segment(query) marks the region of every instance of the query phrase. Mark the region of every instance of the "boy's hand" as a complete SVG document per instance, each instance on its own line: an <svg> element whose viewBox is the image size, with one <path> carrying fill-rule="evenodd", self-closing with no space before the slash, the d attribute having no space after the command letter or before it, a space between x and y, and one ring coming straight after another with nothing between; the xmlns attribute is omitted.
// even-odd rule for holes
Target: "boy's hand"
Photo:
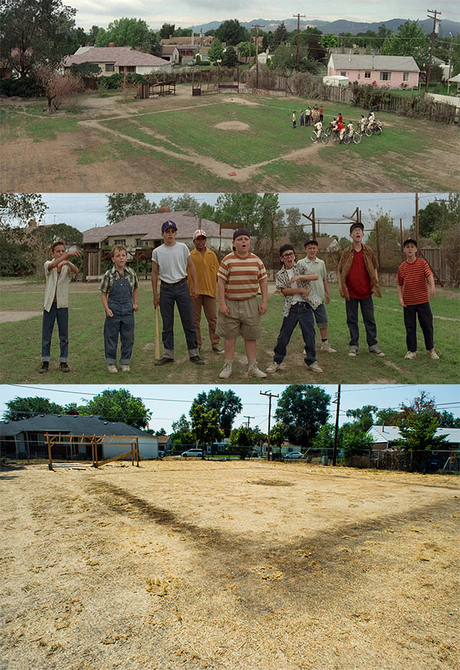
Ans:
<svg viewBox="0 0 460 670"><path fill-rule="evenodd" d="M330 295L326 295L325 299L325 303L328 304L330 303Z"/></svg>
<svg viewBox="0 0 460 670"><path fill-rule="evenodd" d="M133 311L137 312L138 311L138 307L137 303L133 303Z"/></svg>
<svg viewBox="0 0 460 670"><path fill-rule="evenodd" d="M107 309L106 310L106 315L109 317L113 317L113 311L109 308Z"/></svg>
<svg viewBox="0 0 460 670"><path fill-rule="evenodd" d="M219 309L220 313L224 316L228 316L229 314L229 310L226 304L222 304Z"/></svg>
<svg viewBox="0 0 460 670"><path fill-rule="evenodd" d="M435 286L431 286L429 292L431 297L435 297Z"/></svg>
<svg viewBox="0 0 460 670"><path fill-rule="evenodd" d="M153 302L155 309L160 305L160 300L159 296L154 296L153 301Z"/></svg>
<svg viewBox="0 0 460 670"><path fill-rule="evenodd" d="M258 309L259 315L262 315L266 313L267 309L267 303L264 303L262 302Z"/></svg>
<svg viewBox="0 0 460 670"><path fill-rule="evenodd" d="M310 289L303 289L302 292L304 295L308 296L310 293L311 292Z"/></svg>
<svg viewBox="0 0 460 670"><path fill-rule="evenodd" d="M68 258L73 257L73 256L80 257L82 254L81 250L77 250L71 251L67 253Z"/></svg>
<svg viewBox="0 0 460 670"><path fill-rule="evenodd" d="M343 298L345 298L345 293L343 288L341 287L339 287L340 296Z"/></svg>
<svg viewBox="0 0 460 670"><path fill-rule="evenodd" d="M290 279L290 283L296 282L296 281L300 280L300 275L298 276L294 276Z"/></svg>
<svg viewBox="0 0 460 670"><path fill-rule="evenodd" d="M405 304L403 299L401 297L399 300L400 305L404 308L406 307L406 304Z"/></svg>

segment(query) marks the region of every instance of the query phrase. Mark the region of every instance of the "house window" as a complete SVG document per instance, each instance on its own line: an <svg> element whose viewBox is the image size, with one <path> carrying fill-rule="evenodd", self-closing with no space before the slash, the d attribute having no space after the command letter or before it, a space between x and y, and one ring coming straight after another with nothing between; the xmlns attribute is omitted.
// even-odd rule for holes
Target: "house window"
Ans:
<svg viewBox="0 0 460 670"><path fill-rule="evenodd" d="M404 72L403 75L403 81L405 82L409 81L409 72Z"/></svg>
<svg viewBox="0 0 460 670"><path fill-rule="evenodd" d="M360 73L358 73L357 78L359 81L360 77Z"/></svg>
<svg viewBox="0 0 460 670"><path fill-rule="evenodd" d="M341 71L341 76L346 77L347 75L346 71Z"/></svg>
<svg viewBox="0 0 460 670"><path fill-rule="evenodd" d="M365 71L365 75L364 75L366 79L370 79L371 77L371 71Z"/></svg>
<svg viewBox="0 0 460 670"><path fill-rule="evenodd" d="M381 73L380 71L380 80L383 81L390 81L391 79L391 72L386 71L382 71Z"/></svg>
<svg viewBox="0 0 460 670"><path fill-rule="evenodd" d="M134 66L126 66L126 71L129 73L135 73L136 69L136 67Z"/></svg>
<svg viewBox="0 0 460 670"><path fill-rule="evenodd" d="M119 245L126 246L126 239L115 239L114 241L114 245Z"/></svg>
<svg viewBox="0 0 460 670"><path fill-rule="evenodd" d="M145 245L145 242L141 239L143 238L137 238L139 239L135 239L135 246L137 247L141 247Z"/></svg>
<svg viewBox="0 0 460 670"><path fill-rule="evenodd" d="M105 66L105 72L109 73L109 72L113 73L115 71L115 67L113 63L106 63Z"/></svg>

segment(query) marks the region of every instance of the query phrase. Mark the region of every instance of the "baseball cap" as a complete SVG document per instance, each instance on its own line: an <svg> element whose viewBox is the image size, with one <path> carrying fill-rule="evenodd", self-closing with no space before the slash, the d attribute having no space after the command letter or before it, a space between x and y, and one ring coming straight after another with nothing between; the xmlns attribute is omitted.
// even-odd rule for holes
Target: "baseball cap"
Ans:
<svg viewBox="0 0 460 670"><path fill-rule="evenodd" d="M354 222L350 227L350 231L349 229L350 234L354 229L359 228L363 231L364 231L364 227L362 223L358 223Z"/></svg>
<svg viewBox="0 0 460 670"><path fill-rule="evenodd" d="M246 229L241 228L241 229L236 230L233 235L233 242L237 237L245 235L243 236L251 237L251 236L250 232Z"/></svg>
<svg viewBox="0 0 460 670"><path fill-rule="evenodd" d="M205 231L201 229L197 229L194 234L193 240L195 240L199 237L202 237L207 238L206 232Z"/></svg>
<svg viewBox="0 0 460 670"><path fill-rule="evenodd" d="M162 224L161 231L163 234L168 228L172 228L177 231L177 226L174 221L168 220Z"/></svg>
<svg viewBox="0 0 460 670"><path fill-rule="evenodd" d="M304 243L304 247L308 245L313 244L317 246L319 246L317 240L313 238L308 238Z"/></svg>
<svg viewBox="0 0 460 670"><path fill-rule="evenodd" d="M407 246L408 244L412 244L416 246L417 248L417 242L415 238L410 237L406 239L405 239L403 243L403 247Z"/></svg>

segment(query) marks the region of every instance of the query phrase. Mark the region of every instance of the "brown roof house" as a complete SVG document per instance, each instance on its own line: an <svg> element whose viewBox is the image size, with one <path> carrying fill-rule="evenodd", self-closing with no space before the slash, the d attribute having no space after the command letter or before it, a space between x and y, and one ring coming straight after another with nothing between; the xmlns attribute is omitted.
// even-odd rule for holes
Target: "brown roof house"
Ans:
<svg viewBox="0 0 460 670"><path fill-rule="evenodd" d="M146 75L156 72L160 72L171 73L172 64L168 61L148 53L147 53L128 47L117 47L113 45L108 47L80 47L74 55L67 56L63 62L64 68L68 68L74 65L79 65L85 63L97 64L101 70L100 76L108 76L118 73L120 74L131 73Z"/></svg>
<svg viewBox="0 0 460 670"><path fill-rule="evenodd" d="M198 229L204 229L207 235L209 247L226 252L231 251L233 230L221 228L219 223L193 216L188 212L172 212L168 210L154 214L134 215L115 224L88 229L83 234L84 258L84 274L87 279L101 276L101 260L104 247L110 248L116 244L123 244L132 255L137 250L143 251L145 258L151 258L151 250L162 243L161 226L168 219L176 223L178 230L177 240L185 243L192 249L194 232Z"/></svg>

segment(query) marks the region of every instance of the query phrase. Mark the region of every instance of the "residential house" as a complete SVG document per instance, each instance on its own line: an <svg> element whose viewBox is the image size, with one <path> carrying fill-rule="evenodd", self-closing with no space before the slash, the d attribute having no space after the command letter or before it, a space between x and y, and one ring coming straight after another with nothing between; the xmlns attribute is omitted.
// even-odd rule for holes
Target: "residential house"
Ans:
<svg viewBox="0 0 460 670"><path fill-rule="evenodd" d="M383 450L393 448L394 442L401 437L399 427L395 426L378 425L374 425L366 432L374 439L374 450ZM460 428L438 428L435 435L447 435L447 450L456 450L460 449Z"/></svg>
<svg viewBox="0 0 460 670"><path fill-rule="evenodd" d="M92 47L90 46L80 47L74 55L67 56L63 62L64 69L68 69L73 65L77 65L88 63L99 65L101 72L99 76L110 76L113 74L122 74L133 73L142 75L146 75L156 72L170 73L172 66L171 62L148 53L143 52L129 47L117 47L113 44L107 47Z"/></svg>
<svg viewBox="0 0 460 670"><path fill-rule="evenodd" d="M118 243L127 247L130 252L141 251L143 259L150 259L152 250L163 242L161 234L161 226L165 220L171 219L176 223L178 230L177 240L185 243L193 249L193 236L196 229L204 229L208 236L208 245L216 250L231 251L233 230L223 228L215 222L193 216L186 212L172 212L167 208L162 208L161 212L155 214L137 215L132 216L115 224L88 229L83 233L84 261L84 278L101 276L101 261L104 247L110 248Z"/></svg>
<svg viewBox="0 0 460 670"><path fill-rule="evenodd" d="M368 84L379 87L389 87L393 89L406 88L416 88L419 84L419 69L413 57L402 56L359 55L337 54L330 54L327 77L347 77L351 83Z"/></svg>
<svg viewBox="0 0 460 670"><path fill-rule="evenodd" d="M54 447L53 458L77 458L83 460L91 460L91 437L96 436L103 438L98 447L98 461L128 452L133 438L138 438L140 455L144 459L158 458L158 439L150 434L121 422L110 422L99 416L69 415L41 415L17 421L0 421L0 444L2 456L13 458L39 458L48 457L46 434L70 436L68 444Z"/></svg>
<svg viewBox="0 0 460 670"><path fill-rule="evenodd" d="M161 57L165 60L174 64L179 64L180 60L180 54L177 46L173 45L166 45L162 47L162 53Z"/></svg>

